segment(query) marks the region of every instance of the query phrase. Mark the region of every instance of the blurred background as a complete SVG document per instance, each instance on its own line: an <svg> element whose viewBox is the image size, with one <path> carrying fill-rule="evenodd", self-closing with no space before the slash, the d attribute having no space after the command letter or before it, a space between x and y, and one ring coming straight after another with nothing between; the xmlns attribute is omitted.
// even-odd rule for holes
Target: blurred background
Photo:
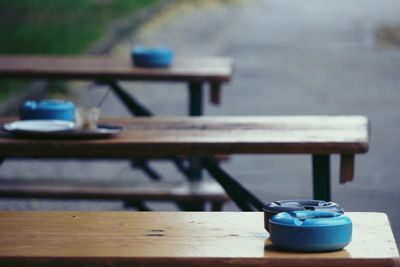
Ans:
<svg viewBox="0 0 400 267"><path fill-rule="evenodd" d="M400 125L400 0L350 0L346 1L318 0L227 0L145 1L117 0L38 0L12 1L0 0L0 30L4 33L0 37L0 54L108 54L127 58L133 45L164 45L170 47L180 56L222 56L234 58L235 66L233 81L223 87L221 106L206 105L205 115L367 115L371 122L371 139L370 150L366 155L357 156L355 180L344 185L339 185L338 157L332 158L332 198L348 211L369 211L386 212L392 224L398 245L400 238L400 181L399 177ZM310 158L305 156L250 156L233 156L222 166L265 202L284 199L310 198L312 194ZM33 180L39 177L58 180L85 179L111 180L116 179L128 181L146 179L143 173L132 169L126 161L60 162L37 160L10 160L3 163L0 172L0 179L22 179ZM178 84L124 83L125 87L157 115L186 115L187 103L186 86ZM0 210L123 210L123 204L117 201L70 201L20 200L0 200ZM34 92L44 96L68 98L82 105L94 105L104 93L106 88L82 82L55 81L39 85L44 89ZM15 102L24 98L35 83L31 81L11 80L0 80L2 113L15 112ZM129 116L129 112L111 95L104 104L102 110L102 117ZM164 162L156 162L152 165L170 179L182 179L172 166ZM153 202L152 207L158 210L174 210L175 206ZM224 210L237 210L236 206L229 204Z"/></svg>

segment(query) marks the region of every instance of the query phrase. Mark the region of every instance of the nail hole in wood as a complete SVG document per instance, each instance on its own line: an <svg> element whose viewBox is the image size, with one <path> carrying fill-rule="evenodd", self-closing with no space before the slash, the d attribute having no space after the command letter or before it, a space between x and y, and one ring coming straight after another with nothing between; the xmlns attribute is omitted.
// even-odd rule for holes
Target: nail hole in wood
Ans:
<svg viewBox="0 0 400 267"><path fill-rule="evenodd" d="M145 236L165 236L162 234L148 234Z"/></svg>

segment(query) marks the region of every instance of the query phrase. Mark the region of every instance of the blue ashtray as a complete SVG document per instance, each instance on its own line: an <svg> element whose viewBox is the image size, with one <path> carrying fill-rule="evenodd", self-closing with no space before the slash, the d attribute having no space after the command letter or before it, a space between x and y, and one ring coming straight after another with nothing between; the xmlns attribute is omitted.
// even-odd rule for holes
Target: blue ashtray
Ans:
<svg viewBox="0 0 400 267"><path fill-rule="evenodd" d="M167 67L171 65L173 60L173 52L171 49L164 47L156 47L152 48L142 47L136 47L132 49L131 57L132 55L132 61L135 66L141 67L160 68Z"/></svg>
<svg viewBox="0 0 400 267"><path fill-rule="evenodd" d="M352 223L349 217L343 214L335 212L319 211L291 211L289 212L283 212L273 216L270 220L270 237L274 246L283 250L309 252L335 251L343 248L350 243L352 235Z"/></svg>
<svg viewBox="0 0 400 267"><path fill-rule="evenodd" d="M23 103L20 107L20 120L56 120L75 121L75 105L71 101L57 100L30 100Z"/></svg>
<svg viewBox="0 0 400 267"><path fill-rule="evenodd" d="M335 202L329 202L321 200L296 199L294 200L285 200L275 201L268 204L263 208L264 212L264 226L267 231L269 231L269 220L275 215L281 212L298 211L326 211L342 213L343 215L344 211L343 208Z"/></svg>

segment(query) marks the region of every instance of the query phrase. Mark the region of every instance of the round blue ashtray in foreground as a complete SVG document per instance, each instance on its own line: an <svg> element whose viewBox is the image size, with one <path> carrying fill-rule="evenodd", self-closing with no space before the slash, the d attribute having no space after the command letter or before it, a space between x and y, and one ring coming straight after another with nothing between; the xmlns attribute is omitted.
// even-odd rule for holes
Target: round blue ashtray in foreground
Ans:
<svg viewBox="0 0 400 267"><path fill-rule="evenodd" d="M352 223L349 217L343 214L335 212L319 211L291 211L289 212L283 212L273 216L270 220L270 237L274 246L284 250L310 252L335 251L343 248L350 243L352 235Z"/></svg>
<svg viewBox="0 0 400 267"><path fill-rule="evenodd" d="M25 102L20 106L20 116L21 120L56 120L75 121L75 105L71 101L57 100L29 100Z"/></svg>
<svg viewBox="0 0 400 267"><path fill-rule="evenodd" d="M328 202L321 200L294 199L296 200L285 200L275 201L268 204L264 207L264 225L266 230L270 232L269 220L275 215L281 212L298 211L327 211L332 212L345 213L342 207L336 203L332 202Z"/></svg>
<svg viewBox="0 0 400 267"><path fill-rule="evenodd" d="M173 52L171 49L164 47L156 47L152 48L140 47L136 47L132 49L132 55L131 53L133 64L136 66L141 67L160 68L167 67L171 65L173 60Z"/></svg>

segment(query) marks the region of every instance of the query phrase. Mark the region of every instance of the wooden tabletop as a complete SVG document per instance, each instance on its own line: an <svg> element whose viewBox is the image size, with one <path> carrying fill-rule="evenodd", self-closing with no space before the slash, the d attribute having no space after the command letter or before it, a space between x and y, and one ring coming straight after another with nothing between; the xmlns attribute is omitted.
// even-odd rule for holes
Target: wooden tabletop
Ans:
<svg viewBox="0 0 400 267"><path fill-rule="evenodd" d="M192 266L223 266L227 265L246 266L365 266L400 266L399 255L387 216L382 213L346 213L353 220L353 241L343 250L335 252L315 253L296 253L279 251L273 247L263 226L263 214L259 212L98 212L0 212L0 266L7 266L173 266L179 265Z"/></svg>
<svg viewBox="0 0 400 267"><path fill-rule="evenodd" d="M22 139L5 132L0 132L0 157L42 157L113 158L181 156L195 155L238 154L286 153L291 154L354 154L367 152L369 141L369 128L367 118L360 116L297 116L285 117L281 116L269 117L178 117L162 118L158 117L146 118L133 118L104 120L106 123L125 126L123 131L118 137L105 139L73 140L61 139L52 140ZM7 118L0 121L5 122Z"/></svg>
<svg viewBox="0 0 400 267"><path fill-rule="evenodd" d="M103 80L149 80L172 81L198 81L225 82L230 80L233 72L233 64L232 60L228 58L210 57L176 58L173 62L172 66L168 68L138 68L133 66L129 55L122 58L118 58L105 56L13 56L0 55L0 77L39 78L55 78L78 79Z"/></svg>

